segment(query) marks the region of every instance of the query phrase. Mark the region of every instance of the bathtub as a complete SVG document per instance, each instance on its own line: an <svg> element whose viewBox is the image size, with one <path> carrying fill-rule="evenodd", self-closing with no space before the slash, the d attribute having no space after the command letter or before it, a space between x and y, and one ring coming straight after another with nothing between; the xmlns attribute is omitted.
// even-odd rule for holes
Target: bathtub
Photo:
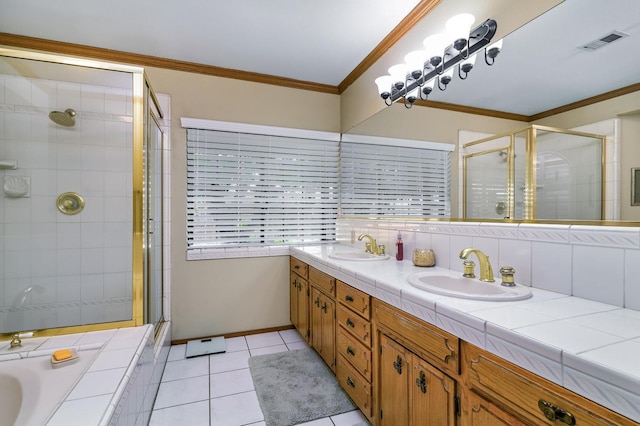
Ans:
<svg viewBox="0 0 640 426"><path fill-rule="evenodd" d="M39 426L46 424L47 420L81 377L93 361L99 350L89 350L79 351L79 359L76 363L53 369L50 360L50 356L39 356L0 362L0 424L5 424L19 426Z"/></svg>
<svg viewBox="0 0 640 426"><path fill-rule="evenodd" d="M157 339L154 339L154 329L151 325L28 339L23 339L22 347L11 349L8 342L0 342L0 426L68 426L80 423L84 426L128 426L132 424L147 424L168 355L170 344L170 322L162 323ZM73 348L78 350L79 359L77 363L53 369L50 362L50 356L56 349Z"/></svg>

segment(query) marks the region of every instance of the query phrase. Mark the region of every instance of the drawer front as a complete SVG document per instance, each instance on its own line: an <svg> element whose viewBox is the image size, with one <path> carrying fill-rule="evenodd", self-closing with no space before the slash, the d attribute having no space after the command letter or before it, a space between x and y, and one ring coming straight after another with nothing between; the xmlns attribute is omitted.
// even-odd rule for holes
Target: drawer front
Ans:
<svg viewBox="0 0 640 426"><path fill-rule="evenodd" d="M355 339L348 333L338 327L337 344L338 342L338 352L370 383L372 379L372 357L371 350L367 348L361 343Z"/></svg>
<svg viewBox="0 0 640 426"><path fill-rule="evenodd" d="M352 399L361 411L370 419L372 415L372 396L371 392L372 388L370 384L354 369L350 365L342 356L338 356L337 379L342 387Z"/></svg>
<svg viewBox="0 0 640 426"><path fill-rule="evenodd" d="M322 290L326 293L334 297L335 295L336 279L312 267L309 267L309 281L316 287Z"/></svg>
<svg viewBox="0 0 640 426"><path fill-rule="evenodd" d="M472 345L465 343L463 347L463 375L468 387L528 423L532 422L536 424L565 424L559 419L554 422L548 420L543 409L546 403L546 411L552 418L554 410L560 415L573 416L576 425L584 426L589 425L627 425L638 424L617 414L568 390ZM558 412L555 407L563 411Z"/></svg>
<svg viewBox="0 0 640 426"><path fill-rule="evenodd" d="M373 305L373 315L378 328L383 329L386 334L438 368L454 377L459 374L460 364L460 340L455 336L374 298Z"/></svg>
<svg viewBox="0 0 640 426"><path fill-rule="evenodd" d="M350 286L340 281L337 281L337 300L341 303L368 320L370 319L370 314L371 310L370 303L370 296L365 293Z"/></svg>
<svg viewBox="0 0 640 426"><path fill-rule="evenodd" d="M308 278L308 270L309 268L307 264L293 257L290 257L290 269L293 273L294 272L304 278Z"/></svg>
<svg viewBox="0 0 640 426"><path fill-rule="evenodd" d="M346 330L367 346L371 348L371 325L369 321L359 316L349 309L340 304L338 311L338 324L342 326Z"/></svg>

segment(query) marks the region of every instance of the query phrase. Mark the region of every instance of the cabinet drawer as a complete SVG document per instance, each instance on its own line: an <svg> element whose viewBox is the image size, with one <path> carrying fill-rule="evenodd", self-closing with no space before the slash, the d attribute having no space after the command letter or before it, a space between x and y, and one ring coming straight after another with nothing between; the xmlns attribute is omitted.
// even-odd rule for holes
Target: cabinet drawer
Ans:
<svg viewBox="0 0 640 426"><path fill-rule="evenodd" d="M372 379L372 364L371 350L363 345L342 329L338 328L337 342L338 344L338 352L370 383Z"/></svg>
<svg viewBox="0 0 640 426"><path fill-rule="evenodd" d="M352 399L361 411L370 419L372 415L372 396L371 392L372 388L370 384L341 356L338 357L337 378L342 387Z"/></svg>
<svg viewBox="0 0 640 426"><path fill-rule="evenodd" d="M313 285L322 290L326 293L332 296L335 296L336 279L312 267L309 267L309 280Z"/></svg>
<svg viewBox="0 0 640 426"><path fill-rule="evenodd" d="M367 346L371 348L371 325L369 321L359 316L349 309L340 304L338 311L338 324L358 339Z"/></svg>
<svg viewBox="0 0 640 426"><path fill-rule="evenodd" d="M346 284L340 281L337 281L337 300L341 303L368 320L370 319L370 297L369 295Z"/></svg>
<svg viewBox="0 0 640 426"><path fill-rule="evenodd" d="M383 329L386 334L438 368L452 376L458 375L460 362L459 355L460 342L457 337L389 305L374 298L373 305L373 316L378 328Z"/></svg>
<svg viewBox="0 0 640 426"><path fill-rule="evenodd" d="M464 342L463 347L463 376L469 388L526 423L545 424L566 424L559 420L554 422L548 420L540 406L541 400L570 414L575 418L575 424L580 426L591 425L638 425L630 420L568 390L481 349Z"/></svg>
<svg viewBox="0 0 640 426"><path fill-rule="evenodd" d="M304 278L308 278L308 270L309 268L307 264L293 257L290 257L290 269L293 273L294 272Z"/></svg>

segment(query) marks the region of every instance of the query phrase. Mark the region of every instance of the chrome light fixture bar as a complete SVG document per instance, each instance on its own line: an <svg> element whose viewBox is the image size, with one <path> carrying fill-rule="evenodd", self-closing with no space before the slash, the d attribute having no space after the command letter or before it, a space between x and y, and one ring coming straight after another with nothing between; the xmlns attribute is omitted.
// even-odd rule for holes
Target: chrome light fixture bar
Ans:
<svg viewBox="0 0 640 426"><path fill-rule="evenodd" d="M411 52L405 56L405 63L395 65L389 69L390 75L382 76L376 79L379 93L387 106L403 97L405 108L410 108L416 99L426 100L436 85L441 90L446 90L447 85L452 81L454 69L458 65L458 75L460 79L465 80L475 63L477 53L484 48L485 63L490 66L494 64L495 60L502 48L502 39L489 46L497 30L497 22L490 18L472 30L470 29L475 17L469 14L463 14L452 17L447 23L448 33L440 33L427 37L423 42L425 49Z"/></svg>

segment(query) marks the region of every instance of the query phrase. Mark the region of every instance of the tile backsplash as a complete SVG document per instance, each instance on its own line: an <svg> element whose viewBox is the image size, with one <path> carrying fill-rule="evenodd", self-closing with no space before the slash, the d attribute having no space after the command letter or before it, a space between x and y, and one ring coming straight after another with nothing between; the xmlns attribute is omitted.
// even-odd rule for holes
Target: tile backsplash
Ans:
<svg viewBox="0 0 640 426"><path fill-rule="evenodd" d="M339 243L359 247L365 243L359 241L351 242L351 233L368 233L378 240L378 244L386 244L388 254L394 255L396 235L399 230L403 235L405 261L411 261L413 248L432 248L436 255L436 265L462 272L462 262L459 258L460 251L467 247L477 247L490 257L494 273L499 278L499 268L507 265L515 267L516 283L640 311L640 281L633 266L640 264L640 227L624 227L541 224L514 224L471 222L442 222L341 219L337 223L337 239Z"/></svg>

